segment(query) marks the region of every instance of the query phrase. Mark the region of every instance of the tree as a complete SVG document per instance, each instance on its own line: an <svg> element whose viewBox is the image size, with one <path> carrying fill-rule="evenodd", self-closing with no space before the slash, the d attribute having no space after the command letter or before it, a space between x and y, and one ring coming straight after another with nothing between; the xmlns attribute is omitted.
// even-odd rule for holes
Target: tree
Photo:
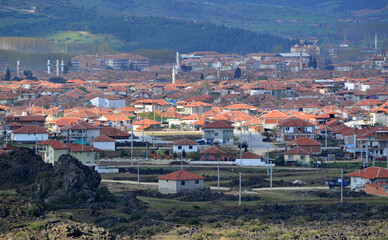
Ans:
<svg viewBox="0 0 388 240"><path fill-rule="evenodd" d="M312 62L312 66L315 70L317 67L317 62L315 58L314 58Z"/></svg>
<svg viewBox="0 0 388 240"><path fill-rule="evenodd" d="M240 79L242 75L241 69L239 68L240 67L236 68L234 75L235 80L236 79Z"/></svg>
<svg viewBox="0 0 388 240"><path fill-rule="evenodd" d="M184 149L182 152L182 158L185 158L186 156L186 151Z"/></svg>
<svg viewBox="0 0 388 240"><path fill-rule="evenodd" d="M313 62L311 54L309 57L308 66L309 68L313 67Z"/></svg>
<svg viewBox="0 0 388 240"><path fill-rule="evenodd" d="M4 80L7 81L11 80L11 76L9 68L7 67L5 76Z"/></svg>
<svg viewBox="0 0 388 240"><path fill-rule="evenodd" d="M202 80L204 80L204 76L202 72L200 78Z"/></svg>

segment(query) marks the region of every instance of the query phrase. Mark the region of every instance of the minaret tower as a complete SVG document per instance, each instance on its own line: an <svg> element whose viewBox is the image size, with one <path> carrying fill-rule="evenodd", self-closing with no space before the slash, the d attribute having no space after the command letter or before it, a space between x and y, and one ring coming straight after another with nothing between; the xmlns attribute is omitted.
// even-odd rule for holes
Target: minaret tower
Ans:
<svg viewBox="0 0 388 240"><path fill-rule="evenodd" d="M63 76L64 73L64 61L62 57L61 66L61 72Z"/></svg>
<svg viewBox="0 0 388 240"><path fill-rule="evenodd" d="M375 35L375 48L377 51L378 43L377 32Z"/></svg>
<svg viewBox="0 0 388 240"><path fill-rule="evenodd" d="M218 58L217 69L217 79L220 79L220 74L221 64Z"/></svg>
<svg viewBox="0 0 388 240"><path fill-rule="evenodd" d="M303 63L302 52L300 52L299 66L299 70L303 70Z"/></svg>
<svg viewBox="0 0 388 240"><path fill-rule="evenodd" d="M59 77L59 61L57 58L56 63L56 76Z"/></svg>
<svg viewBox="0 0 388 240"><path fill-rule="evenodd" d="M172 71L172 84L175 84L176 72L176 68L177 67L173 66Z"/></svg>
<svg viewBox="0 0 388 240"><path fill-rule="evenodd" d="M48 58L47 65L47 74L50 75L51 71L51 67L50 58Z"/></svg>
<svg viewBox="0 0 388 240"><path fill-rule="evenodd" d="M18 58L17 63L17 78L21 77L20 76L20 62Z"/></svg>
<svg viewBox="0 0 388 240"><path fill-rule="evenodd" d="M177 74L179 69L180 63L180 56L178 50L176 53L176 67L175 65L176 70L176 74Z"/></svg>

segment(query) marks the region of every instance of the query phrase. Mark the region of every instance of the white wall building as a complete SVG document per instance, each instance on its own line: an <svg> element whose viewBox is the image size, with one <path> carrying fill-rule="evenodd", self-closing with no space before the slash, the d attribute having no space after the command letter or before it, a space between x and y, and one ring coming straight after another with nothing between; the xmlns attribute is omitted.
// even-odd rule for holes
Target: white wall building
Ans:
<svg viewBox="0 0 388 240"><path fill-rule="evenodd" d="M27 125L11 132L11 139L16 142L34 142L38 141L39 142L43 141L48 140L48 131L43 127L36 125Z"/></svg>
<svg viewBox="0 0 388 240"><path fill-rule="evenodd" d="M204 183L204 181L205 177L194 174L184 170L178 170L178 171L158 177L158 181L159 191L161 193L169 194L167 193L177 193L183 191L187 191L200 190L205 188Z"/></svg>
<svg viewBox="0 0 388 240"><path fill-rule="evenodd" d="M95 138L91 140L93 144L93 147L103 150L111 151L115 151L116 150L115 145L115 140L111 138L104 135L100 135L100 136Z"/></svg>
<svg viewBox="0 0 388 240"><path fill-rule="evenodd" d="M184 151L187 153L196 152L198 151L197 147L198 143L189 139L185 138L183 139L181 139L172 143L173 145L173 152L177 153L181 153Z"/></svg>
<svg viewBox="0 0 388 240"><path fill-rule="evenodd" d="M114 96L110 96L109 98L107 97L97 97L90 100L90 101L93 106L105 108L111 108L116 109L125 107L125 100Z"/></svg>

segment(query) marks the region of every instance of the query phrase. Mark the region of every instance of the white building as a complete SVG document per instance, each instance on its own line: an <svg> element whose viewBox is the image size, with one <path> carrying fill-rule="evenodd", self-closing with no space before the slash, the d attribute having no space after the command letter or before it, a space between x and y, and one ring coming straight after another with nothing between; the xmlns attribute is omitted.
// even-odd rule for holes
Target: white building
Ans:
<svg viewBox="0 0 388 240"><path fill-rule="evenodd" d="M43 141L48 140L48 131L43 127L36 125L27 125L16 130L12 131L11 136L12 141L19 142L39 142Z"/></svg>
<svg viewBox="0 0 388 240"><path fill-rule="evenodd" d="M95 138L91 140L93 144L93 147L103 150L113 151L117 150L115 148L115 140L111 138L106 136L107 135L100 135L100 136Z"/></svg>
<svg viewBox="0 0 388 240"><path fill-rule="evenodd" d="M184 170L178 170L178 171L158 177L158 181L159 191L161 193L169 194L167 193L177 193L183 191L185 191L200 190L205 188L204 183L204 181L205 177L194 174Z"/></svg>
<svg viewBox="0 0 388 240"><path fill-rule="evenodd" d="M347 174L347 176L351 177L351 183L350 185L351 189L356 189L354 190L360 189L364 189L365 183L369 183L373 184L379 182L388 182L388 169L380 167L370 167L365 169L364 169L353 172L354 173Z"/></svg>
<svg viewBox="0 0 388 240"><path fill-rule="evenodd" d="M235 164L241 166L275 166L274 162L270 164L265 161L262 157L254 153L250 152L246 152L242 154L242 158L238 158L235 160Z"/></svg>
<svg viewBox="0 0 388 240"><path fill-rule="evenodd" d="M183 139L181 139L172 143L173 145L173 152L177 153L181 153L184 151L187 153L196 152L198 151L197 147L198 143L189 139L185 138Z"/></svg>
<svg viewBox="0 0 388 240"><path fill-rule="evenodd" d="M90 100L91 104L94 106L104 108L111 108L116 109L125 107L125 100L120 97L116 95L112 95L112 96L101 97L97 97Z"/></svg>
<svg viewBox="0 0 388 240"><path fill-rule="evenodd" d="M214 121L202 127L203 131L203 138L205 142L210 143L218 142L222 144L226 144L231 145L233 144L234 136L234 132L233 134L234 127L223 121Z"/></svg>

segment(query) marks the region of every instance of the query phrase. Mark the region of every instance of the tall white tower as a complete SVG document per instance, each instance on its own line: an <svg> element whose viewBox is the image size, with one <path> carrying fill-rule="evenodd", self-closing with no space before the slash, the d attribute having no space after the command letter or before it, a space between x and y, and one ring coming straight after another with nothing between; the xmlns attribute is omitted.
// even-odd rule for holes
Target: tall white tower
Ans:
<svg viewBox="0 0 388 240"><path fill-rule="evenodd" d="M57 58L56 63L56 76L59 77L59 61Z"/></svg>
<svg viewBox="0 0 388 240"><path fill-rule="evenodd" d="M20 76L20 62L18 58L17 63L17 78L21 77Z"/></svg>
<svg viewBox="0 0 388 240"><path fill-rule="evenodd" d="M377 34L376 32L375 34L375 49L377 50L378 41Z"/></svg>
<svg viewBox="0 0 388 240"><path fill-rule="evenodd" d="M218 58L217 69L217 79L220 79L220 74L221 64Z"/></svg>
<svg viewBox="0 0 388 240"><path fill-rule="evenodd" d="M64 73L64 61L62 58L61 65L61 70L63 76Z"/></svg>
<svg viewBox="0 0 388 240"><path fill-rule="evenodd" d="M172 84L175 84L176 72L176 66L173 66L172 71Z"/></svg>
<svg viewBox="0 0 388 240"><path fill-rule="evenodd" d="M175 65L176 70L176 74L177 74L179 69L180 63L180 56L178 50L176 53L176 67Z"/></svg>
<svg viewBox="0 0 388 240"><path fill-rule="evenodd" d="M50 58L48 58L47 65L47 74L50 75L51 71L51 67Z"/></svg>

